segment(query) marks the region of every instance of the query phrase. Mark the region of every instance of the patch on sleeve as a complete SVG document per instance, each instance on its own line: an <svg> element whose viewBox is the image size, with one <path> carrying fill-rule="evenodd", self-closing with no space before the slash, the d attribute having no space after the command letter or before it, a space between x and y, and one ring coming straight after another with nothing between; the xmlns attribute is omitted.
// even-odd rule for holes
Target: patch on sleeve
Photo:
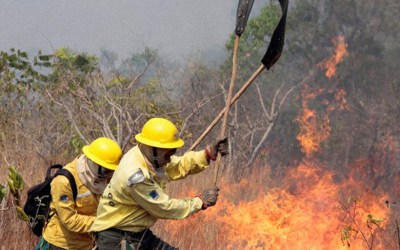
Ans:
<svg viewBox="0 0 400 250"><path fill-rule="evenodd" d="M128 186L131 187L138 183L142 182L146 179L145 178L143 174L142 170L138 170L137 172L132 175L128 178Z"/></svg>
<svg viewBox="0 0 400 250"><path fill-rule="evenodd" d="M155 191L157 190L154 190L149 193L150 197L154 199L155 200L157 200L159 198L159 194Z"/></svg>
<svg viewBox="0 0 400 250"><path fill-rule="evenodd" d="M67 195L61 195L60 197L60 201L65 203L68 202L68 198Z"/></svg>

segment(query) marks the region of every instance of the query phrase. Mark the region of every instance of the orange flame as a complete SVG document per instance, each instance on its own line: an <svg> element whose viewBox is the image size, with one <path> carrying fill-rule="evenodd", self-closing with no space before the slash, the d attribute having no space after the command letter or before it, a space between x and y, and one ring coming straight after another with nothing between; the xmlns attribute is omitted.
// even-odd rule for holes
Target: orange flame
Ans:
<svg viewBox="0 0 400 250"><path fill-rule="evenodd" d="M388 240L383 238L380 233L387 229L389 211L384 203L386 196L366 194L357 198L350 196L360 185L352 182L351 178L343 184L337 183L333 174L323 170L319 167L310 163L305 163L290 170L285 178L281 180L281 184L269 189L259 182L263 181L276 184L262 173L253 173L252 180L241 183L222 183L222 193L216 206L199 213L188 219L176 221L161 222L166 233L170 238L166 240L184 249L271 249L275 250L298 249L353 249L357 250L366 249L366 244L372 244L374 249L386 249Z"/></svg>
<svg viewBox="0 0 400 250"><path fill-rule="evenodd" d="M336 65L340 62L341 62L344 56L347 55L347 45L343 36L339 36L334 38L333 37L333 42L336 46L334 54L327 60L323 63L324 66L326 70L326 74L325 72L326 77L330 78L336 74Z"/></svg>
<svg viewBox="0 0 400 250"><path fill-rule="evenodd" d="M297 121L300 127L300 132L297 138L301 146L304 153L306 154L307 158L311 157L314 153L320 149L320 144L324 141L329 138L330 134L329 118L326 114L324 117L319 116L316 111L309 108L307 103L311 100L316 98L323 90L323 89L316 90L316 92L312 93L308 85L305 85L302 94L302 113L297 117Z"/></svg>
<svg viewBox="0 0 400 250"><path fill-rule="evenodd" d="M334 101L330 102L324 99L323 106L325 106L325 110L318 112L310 108L308 103L318 97L325 89L318 89L313 91L308 85L304 85L304 89L302 91L302 111L296 119L299 125L300 129L297 139L301 146L302 151L305 153L307 158L310 158L316 152L320 150L320 145L329 138L331 130L329 117L331 113L336 110L348 110L348 107L346 99L346 92L339 88L334 94Z"/></svg>

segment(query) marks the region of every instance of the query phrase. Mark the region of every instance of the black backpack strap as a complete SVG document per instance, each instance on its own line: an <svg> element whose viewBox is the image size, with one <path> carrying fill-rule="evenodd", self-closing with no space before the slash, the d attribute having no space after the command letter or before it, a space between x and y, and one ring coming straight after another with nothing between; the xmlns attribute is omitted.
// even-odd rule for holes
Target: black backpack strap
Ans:
<svg viewBox="0 0 400 250"><path fill-rule="evenodd" d="M45 180L49 179L52 175L51 173L53 169L61 169L64 167L60 164L56 164L49 166L46 172L46 175Z"/></svg>
<svg viewBox="0 0 400 250"><path fill-rule="evenodd" d="M77 188L75 180L72 174L66 169L62 168L56 172L55 176L60 175L62 175L66 177L69 181L72 189L74 201L76 201L77 193Z"/></svg>

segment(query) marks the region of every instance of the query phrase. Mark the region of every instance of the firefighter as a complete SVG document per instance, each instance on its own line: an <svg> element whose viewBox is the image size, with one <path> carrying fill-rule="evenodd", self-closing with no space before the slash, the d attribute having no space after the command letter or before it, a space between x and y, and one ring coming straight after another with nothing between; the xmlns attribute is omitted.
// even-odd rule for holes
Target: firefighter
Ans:
<svg viewBox="0 0 400 250"><path fill-rule="evenodd" d="M186 218L203 209L215 205L219 189L215 187L204 190L202 194L194 198L176 199L171 197L164 192L167 182L184 178L188 175L197 173L207 168L211 160L216 160L218 153L225 156L228 152L228 139L221 140L212 146L207 146L205 150L188 152L180 157L174 156L178 148L183 146L185 142L177 137L178 133L176 126L168 120L161 118L152 118L146 122L140 133L135 136L138 144L127 152L123 157L109 184L101 197L95 221L90 230L97 233L97 250L122 249L120 244L127 245L126 249L176 249L153 234L150 229L158 219L181 219Z"/></svg>
<svg viewBox="0 0 400 250"><path fill-rule="evenodd" d="M89 230L95 218L98 204L100 196L107 185L122 156L122 150L116 142L108 138L100 137L82 148L83 153L74 159L71 163L68 164L63 168L68 170L74 178L77 189L77 197L74 201L71 185L66 177L61 175L55 177L51 183L51 189L52 201L49 208L54 212L44 229L43 236L37 245L36 249L60 249L77 250L92 249L94 245L94 240Z"/></svg>

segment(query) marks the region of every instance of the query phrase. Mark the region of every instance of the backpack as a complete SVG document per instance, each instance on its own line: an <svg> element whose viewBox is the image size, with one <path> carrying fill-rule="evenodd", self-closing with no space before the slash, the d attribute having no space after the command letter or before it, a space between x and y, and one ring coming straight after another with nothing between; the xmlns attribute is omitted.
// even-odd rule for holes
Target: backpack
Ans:
<svg viewBox="0 0 400 250"><path fill-rule="evenodd" d="M74 177L68 170L64 169L62 165L56 164L48 167L44 181L30 188L27 193L27 197L26 201L24 205L24 212L28 215L30 220L28 224L35 235L41 237L43 228L49 220L57 211L50 209L51 195L50 191L51 187L50 185L52 181L56 176L61 175L65 176L69 181L72 189L74 201L76 200L77 194L77 189ZM53 169L58 169L54 175L51 175Z"/></svg>

